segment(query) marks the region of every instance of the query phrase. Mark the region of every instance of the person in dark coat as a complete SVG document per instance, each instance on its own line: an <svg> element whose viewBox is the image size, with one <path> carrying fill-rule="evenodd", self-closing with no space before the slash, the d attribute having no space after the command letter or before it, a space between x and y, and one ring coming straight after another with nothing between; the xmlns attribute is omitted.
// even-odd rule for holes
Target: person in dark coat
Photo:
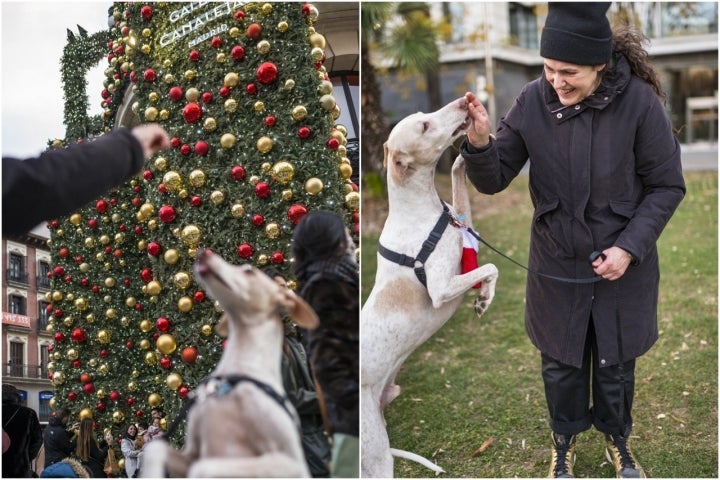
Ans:
<svg viewBox="0 0 720 480"><path fill-rule="evenodd" d="M657 314L659 279L659 263L656 241L685 194L679 147L660 99L664 97L657 74L647 60L642 34L626 26L613 32L605 15L610 3L551 3L541 40L544 74L524 87L492 138L487 113L473 94L466 94L472 124L461 147L470 181L479 191L490 195L505 189L529 160L529 188L534 210L530 242L529 267L544 274L574 278L601 277L597 283L569 284L529 274L526 289L526 330L532 342L541 352L543 377L552 433L551 477L572 477L576 435L594 426L605 434L607 451L619 477L644 477L643 470L626 445L632 426L635 359L645 353L658 339ZM603 255L591 262L588 257L596 251Z"/></svg>
<svg viewBox="0 0 720 480"><path fill-rule="evenodd" d="M8 236L24 234L43 221L68 214L100 196L138 172L145 161L158 151L170 147L169 136L163 128L156 124L145 124L129 130L124 128L105 134L94 140L72 145L65 149L54 149L43 152L39 157L22 160L10 157L2 157L2 234Z"/></svg>
<svg viewBox="0 0 720 480"><path fill-rule="evenodd" d="M340 215L326 211L313 211L304 216L295 229L292 240L292 249L295 259L294 269L300 294L316 312L320 320L319 328L307 332L310 369L319 385L317 392L324 406L328 433L332 434L332 476L357 478L359 474L359 275L352 238Z"/></svg>
<svg viewBox="0 0 720 480"><path fill-rule="evenodd" d="M38 454L42 445L42 437L40 424L36 412L32 409L21 405L21 395L13 385L2 384L2 420L3 430L8 436L10 440L9 449L2 454L2 478L8 478L12 477L25 478L33 477L32 462Z"/></svg>
<svg viewBox="0 0 720 480"><path fill-rule="evenodd" d="M75 451L76 445L76 438L79 427L79 423L74 423L69 430L67 425L72 412L67 408L54 412L50 418L43 434L44 442L45 456L44 469L60 461L69 456Z"/></svg>
<svg viewBox="0 0 720 480"><path fill-rule="evenodd" d="M79 459L81 463L91 473L90 478L104 478L108 476L104 471L105 461L108 455L108 451L113 440L113 436L108 433L99 444L95 438L94 427L94 420L91 418L84 418L80 423L75 456Z"/></svg>

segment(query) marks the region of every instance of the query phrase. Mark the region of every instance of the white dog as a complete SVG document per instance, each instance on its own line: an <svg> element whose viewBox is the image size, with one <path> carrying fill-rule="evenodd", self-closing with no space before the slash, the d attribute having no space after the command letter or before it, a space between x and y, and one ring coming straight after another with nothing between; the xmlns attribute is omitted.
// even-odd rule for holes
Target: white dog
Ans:
<svg viewBox="0 0 720 480"><path fill-rule="evenodd" d="M418 113L405 118L396 125L385 144L389 213L381 234L375 285L361 311L362 477L393 477L393 455L416 460L437 471L443 470L418 455L391 449L382 411L401 391L394 381L399 369L410 354L447 322L462 301L463 295L477 283L483 282L474 306L480 316L493 300L498 271L494 265L487 264L464 274L460 274L463 243L461 221L470 228L471 214L466 186L464 160L458 156L452 168L453 206L447 214L433 184L435 168L441 154L469 125L465 99L461 98L430 114ZM436 229L442 215L448 215L448 224L437 241L428 234ZM425 260L421 252L428 241L437 245ZM404 258L406 266L398 265L400 258Z"/></svg>
<svg viewBox="0 0 720 480"><path fill-rule="evenodd" d="M230 264L208 250L200 253L194 269L197 279L224 310L224 315L218 325L218 334L227 334L227 345L217 366L207 381L198 386L194 393L196 401L189 413L183 451L174 450L166 441L155 441L149 444L141 474L144 478L163 477L166 473L179 477L310 477L303 453L297 413L286 396L281 377L281 361L283 338L282 312L286 311L297 324L305 328L316 328L319 320L311 307L289 289L283 288L259 270L248 265L238 266Z"/></svg>

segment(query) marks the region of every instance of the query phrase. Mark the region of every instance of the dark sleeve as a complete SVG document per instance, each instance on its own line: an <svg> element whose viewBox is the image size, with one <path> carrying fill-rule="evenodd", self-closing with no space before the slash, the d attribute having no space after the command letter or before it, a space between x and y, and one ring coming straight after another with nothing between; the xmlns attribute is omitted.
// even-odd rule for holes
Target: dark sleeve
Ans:
<svg viewBox="0 0 720 480"><path fill-rule="evenodd" d="M39 157L24 160L2 157L2 221L3 235L17 235L26 233L42 221L66 215L99 197L111 188L120 184L139 171L144 161L142 146L127 128L103 135L95 140L61 149L44 151Z"/></svg>
<svg viewBox="0 0 720 480"><path fill-rule="evenodd" d="M29 438L29 444L28 448L29 458L32 460L36 458L42 446L42 430L37 415L34 410L28 408L29 412L28 424Z"/></svg>

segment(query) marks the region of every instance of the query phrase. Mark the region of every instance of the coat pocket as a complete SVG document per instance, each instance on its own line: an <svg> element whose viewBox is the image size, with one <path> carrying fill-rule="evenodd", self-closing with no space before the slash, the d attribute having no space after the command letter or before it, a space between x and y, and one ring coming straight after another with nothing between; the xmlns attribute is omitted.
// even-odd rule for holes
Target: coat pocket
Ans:
<svg viewBox="0 0 720 480"><path fill-rule="evenodd" d="M563 213L559 208L560 202L558 198L554 198L538 202L533 217L533 223L532 228L535 239L541 240L541 244L535 242L531 248L535 250L539 249L550 253L553 257L557 256L567 258L572 257L574 250L572 244L572 231L571 218Z"/></svg>

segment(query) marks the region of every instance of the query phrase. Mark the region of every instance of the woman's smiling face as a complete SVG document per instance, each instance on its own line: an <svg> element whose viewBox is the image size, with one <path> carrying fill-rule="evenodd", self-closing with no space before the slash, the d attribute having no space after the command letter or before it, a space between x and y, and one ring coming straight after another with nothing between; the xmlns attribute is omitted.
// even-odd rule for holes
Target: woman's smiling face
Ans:
<svg viewBox="0 0 720 480"><path fill-rule="evenodd" d="M551 84L558 95L560 102L566 106L577 104L594 92L601 80L600 72L605 66L605 64L593 66L579 65L564 62L550 59L544 59L544 71L546 80Z"/></svg>

